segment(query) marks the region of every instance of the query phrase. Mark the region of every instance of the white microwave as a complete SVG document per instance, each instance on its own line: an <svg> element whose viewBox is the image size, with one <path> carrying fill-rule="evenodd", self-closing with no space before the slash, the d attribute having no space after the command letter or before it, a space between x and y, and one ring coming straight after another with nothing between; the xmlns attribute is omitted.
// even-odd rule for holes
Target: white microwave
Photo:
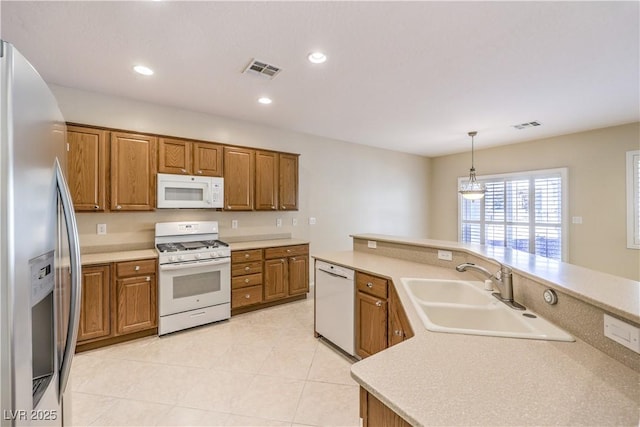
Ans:
<svg viewBox="0 0 640 427"><path fill-rule="evenodd" d="M224 204L224 182L222 177L212 177L181 175L166 174L157 173L157 208L223 208Z"/></svg>

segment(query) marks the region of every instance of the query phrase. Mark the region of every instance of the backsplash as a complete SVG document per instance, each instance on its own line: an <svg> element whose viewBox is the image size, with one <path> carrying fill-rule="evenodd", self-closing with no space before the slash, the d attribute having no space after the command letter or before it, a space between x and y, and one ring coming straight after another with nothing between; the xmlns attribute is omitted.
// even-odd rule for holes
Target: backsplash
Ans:
<svg viewBox="0 0 640 427"><path fill-rule="evenodd" d="M299 218L299 212L226 212L189 209L169 209L150 212L116 213L76 213L80 237L81 253L86 254L104 252L146 249L154 248L155 224L159 222L186 221L218 221L220 238L224 241L231 242L277 238L283 236L304 239L308 239L308 225L300 219L297 226L292 226L292 218ZM107 235L98 235L96 229L98 224L107 224ZM231 226L231 220L238 220L238 228L234 230ZM276 227L276 218L282 218L282 227Z"/></svg>
<svg viewBox="0 0 640 427"><path fill-rule="evenodd" d="M513 272L514 299L548 320L562 328L576 337L634 370L640 373L640 358L638 354L610 339L604 336L604 322L603 317L605 313L617 318L618 316L579 298L568 294L559 286L552 286ZM427 247L381 241L377 241L377 247L373 249L368 247L366 239L353 238L353 250L447 268L454 269L458 265L465 262L471 262L484 267L493 272L497 269L497 265L483 258L460 251L452 251L452 261L438 260L438 248ZM558 296L558 302L555 306L547 304L543 298L543 291L548 288L553 288ZM625 318L626 323L633 323ZM474 276L478 281L480 276Z"/></svg>

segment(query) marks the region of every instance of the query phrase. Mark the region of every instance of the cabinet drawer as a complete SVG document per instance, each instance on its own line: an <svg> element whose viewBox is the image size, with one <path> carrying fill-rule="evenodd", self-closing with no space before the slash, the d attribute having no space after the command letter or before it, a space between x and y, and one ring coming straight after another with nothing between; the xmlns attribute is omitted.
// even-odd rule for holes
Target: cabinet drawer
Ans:
<svg viewBox="0 0 640 427"><path fill-rule="evenodd" d="M293 246L288 246L271 248L265 249L265 259L282 258L292 256L296 256L308 254L308 245L297 245Z"/></svg>
<svg viewBox="0 0 640 427"><path fill-rule="evenodd" d="M232 289L244 288L249 286L262 285L262 273L257 274L251 274L232 278Z"/></svg>
<svg viewBox="0 0 640 427"><path fill-rule="evenodd" d="M234 251L231 253L231 257L232 263L241 263L245 262L258 261L262 260L262 249L253 249L255 250Z"/></svg>
<svg viewBox="0 0 640 427"><path fill-rule="evenodd" d="M141 275L156 274L156 261L152 259L147 260L140 260L116 263L116 277L125 277L132 276Z"/></svg>
<svg viewBox="0 0 640 427"><path fill-rule="evenodd" d="M262 261L256 261L258 262L253 262L237 264L232 264L231 272L233 277L252 274L258 273L262 273Z"/></svg>
<svg viewBox="0 0 640 427"><path fill-rule="evenodd" d="M262 302L262 285L258 285L254 286L240 289L232 290L232 308L236 308L240 307L254 304Z"/></svg>
<svg viewBox="0 0 640 427"><path fill-rule="evenodd" d="M388 294L388 280L375 276L369 275L364 273L356 272L356 285L358 290L377 297L386 299Z"/></svg>

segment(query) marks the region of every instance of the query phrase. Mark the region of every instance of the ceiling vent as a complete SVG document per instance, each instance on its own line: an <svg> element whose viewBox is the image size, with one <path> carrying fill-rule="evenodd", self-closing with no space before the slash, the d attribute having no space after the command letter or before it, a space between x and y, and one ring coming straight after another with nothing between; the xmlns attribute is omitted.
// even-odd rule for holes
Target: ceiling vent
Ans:
<svg viewBox="0 0 640 427"><path fill-rule="evenodd" d="M540 122L536 121L531 121L533 122L528 122L520 124L514 125L512 126L515 128L519 130L525 129L533 127L540 126L541 124Z"/></svg>
<svg viewBox="0 0 640 427"><path fill-rule="evenodd" d="M254 57L248 65L244 70L243 73L246 73L258 75L271 79L275 78L278 73L279 75L281 68L275 66L262 61L258 61Z"/></svg>

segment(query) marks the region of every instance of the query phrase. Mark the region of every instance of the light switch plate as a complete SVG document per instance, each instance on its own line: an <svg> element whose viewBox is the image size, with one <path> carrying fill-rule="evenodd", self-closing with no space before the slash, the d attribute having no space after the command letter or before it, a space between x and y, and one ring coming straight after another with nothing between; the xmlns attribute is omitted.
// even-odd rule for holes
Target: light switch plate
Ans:
<svg viewBox="0 0 640 427"><path fill-rule="evenodd" d="M107 233L107 225L105 224L97 224L97 234L100 235L106 235Z"/></svg>
<svg viewBox="0 0 640 427"><path fill-rule="evenodd" d="M232 219L231 224L232 229L237 229L238 227L238 220L233 220Z"/></svg>
<svg viewBox="0 0 640 427"><path fill-rule="evenodd" d="M276 221L276 227L282 227L282 220L281 218L277 218Z"/></svg>
<svg viewBox="0 0 640 427"><path fill-rule="evenodd" d="M640 354L640 329L632 325L612 317L604 313L604 335L609 338L630 349Z"/></svg>

